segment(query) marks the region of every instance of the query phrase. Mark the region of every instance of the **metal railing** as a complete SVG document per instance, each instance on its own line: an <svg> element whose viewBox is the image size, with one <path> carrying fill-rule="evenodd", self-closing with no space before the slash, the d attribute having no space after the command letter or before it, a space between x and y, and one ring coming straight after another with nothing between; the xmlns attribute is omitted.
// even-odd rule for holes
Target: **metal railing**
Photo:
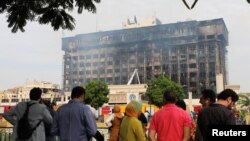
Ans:
<svg viewBox="0 0 250 141"><path fill-rule="evenodd" d="M13 137L13 127L0 127L0 141L15 141ZM59 141L59 138L57 137L56 136L54 141Z"/></svg>
<svg viewBox="0 0 250 141"><path fill-rule="evenodd" d="M0 141L15 141L13 137L13 127L1 127L0 125ZM98 128L98 129L103 136L104 136L105 140L106 141L107 141L109 136L108 132L108 128ZM58 137L57 138L56 136L54 141L60 141ZM93 141L95 141L94 138Z"/></svg>
<svg viewBox="0 0 250 141"><path fill-rule="evenodd" d="M11 127L0 127L0 140L3 141L14 141L13 137L12 136L13 132L13 128Z"/></svg>

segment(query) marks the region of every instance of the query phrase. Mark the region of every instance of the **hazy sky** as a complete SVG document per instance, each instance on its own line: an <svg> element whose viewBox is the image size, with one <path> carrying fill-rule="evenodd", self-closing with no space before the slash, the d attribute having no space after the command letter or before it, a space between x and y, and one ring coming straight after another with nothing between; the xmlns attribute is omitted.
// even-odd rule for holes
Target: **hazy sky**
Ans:
<svg viewBox="0 0 250 141"><path fill-rule="evenodd" d="M0 14L0 91L17 86L25 85L26 80L31 80L46 81L62 85L62 63L61 38L78 34L119 29L121 29L122 22L128 18L132 18L135 16L139 19L155 16L164 24L169 23L174 23L180 21L191 20L206 20L218 18L223 18L228 29L229 33L228 60L229 84L241 84L241 92L250 92L250 65L248 64L250 60L250 48L249 44L250 38L250 5L244 0L199 0L193 10L188 10L184 5L182 0L102 0L101 4L97 4L98 13L96 14L89 13L85 11L80 15L74 13L76 21L76 27L74 31L55 31L48 25L40 25L37 23L28 23L24 33L20 32L13 34L7 24L5 14ZM194 0L186 0L188 2Z"/></svg>

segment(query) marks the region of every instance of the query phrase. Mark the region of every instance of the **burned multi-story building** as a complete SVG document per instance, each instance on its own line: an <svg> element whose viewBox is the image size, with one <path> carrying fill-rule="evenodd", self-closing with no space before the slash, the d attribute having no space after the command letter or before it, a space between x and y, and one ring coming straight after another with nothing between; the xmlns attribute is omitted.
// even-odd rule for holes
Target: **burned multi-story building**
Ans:
<svg viewBox="0 0 250 141"><path fill-rule="evenodd" d="M214 20L196 21L187 21L168 24L157 24L153 26L141 27L109 31L98 32L85 34L81 34L71 37L62 38L62 50L65 51L64 57L63 84L63 90L68 91L73 87L77 85L85 85L91 80L102 80L109 84L126 84L134 70L138 69L139 78L141 83L146 83L146 80L162 75L167 75L172 80L182 85L186 92L193 92L193 97L197 97L201 90L207 88L215 88L216 82L216 74L223 74L223 83L227 84L227 51L226 47L228 44L228 31L223 19L212 19Z"/></svg>

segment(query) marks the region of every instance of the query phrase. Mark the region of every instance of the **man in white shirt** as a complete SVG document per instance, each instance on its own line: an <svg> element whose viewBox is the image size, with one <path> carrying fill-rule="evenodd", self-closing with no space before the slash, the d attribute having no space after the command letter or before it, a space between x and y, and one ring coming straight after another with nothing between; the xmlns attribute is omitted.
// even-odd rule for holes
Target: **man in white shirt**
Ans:
<svg viewBox="0 0 250 141"><path fill-rule="evenodd" d="M148 122L149 122L149 119L150 113L146 110L144 113L145 116Z"/></svg>
<svg viewBox="0 0 250 141"><path fill-rule="evenodd" d="M98 115L96 109L95 108L91 106L92 102L93 101L89 98L86 98L84 102L85 103L87 107L89 107L93 115L94 119L98 119Z"/></svg>

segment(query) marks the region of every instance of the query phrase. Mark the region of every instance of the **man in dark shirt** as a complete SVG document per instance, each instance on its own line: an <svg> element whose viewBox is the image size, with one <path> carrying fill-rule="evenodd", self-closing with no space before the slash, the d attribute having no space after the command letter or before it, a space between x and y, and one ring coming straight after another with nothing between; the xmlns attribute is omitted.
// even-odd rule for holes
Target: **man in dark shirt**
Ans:
<svg viewBox="0 0 250 141"><path fill-rule="evenodd" d="M210 105L211 104L215 103L216 99L216 95L214 91L209 89L206 89L202 91L202 95L199 102L202 104L202 107L205 107Z"/></svg>
<svg viewBox="0 0 250 141"><path fill-rule="evenodd" d="M138 115L138 120L140 120L142 125L142 127L146 137L147 138L146 134L147 130L147 126L148 122L146 117L144 113L140 112L139 117Z"/></svg>
<svg viewBox="0 0 250 141"><path fill-rule="evenodd" d="M141 112L139 116L138 117L138 118L141 122L144 127L147 127L147 123L148 123L147 119L144 113Z"/></svg>
<svg viewBox="0 0 250 141"><path fill-rule="evenodd" d="M230 89L226 89L220 93L217 97L217 102L201 109L199 112L198 119L198 126L201 132L204 141L208 141L208 126L211 125L235 125L235 119L232 111L231 110L232 106L234 106L235 102L239 99L238 95L232 90Z"/></svg>
<svg viewBox="0 0 250 141"><path fill-rule="evenodd" d="M215 103L216 99L216 95L214 91L210 89L206 89L201 92L202 96L200 97L200 101L199 101L202 105L203 108ZM197 141L202 141L203 139L202 140L202 136L201 134L198 126L196 126L194 140Z"/></svg>
<svg viewBox="0 0 250 141"><path fill-rule="evenodd" d="M175 104L177 104L175 105L181 108L186 111L186 104L184 100L177 100Z"/></svg>

